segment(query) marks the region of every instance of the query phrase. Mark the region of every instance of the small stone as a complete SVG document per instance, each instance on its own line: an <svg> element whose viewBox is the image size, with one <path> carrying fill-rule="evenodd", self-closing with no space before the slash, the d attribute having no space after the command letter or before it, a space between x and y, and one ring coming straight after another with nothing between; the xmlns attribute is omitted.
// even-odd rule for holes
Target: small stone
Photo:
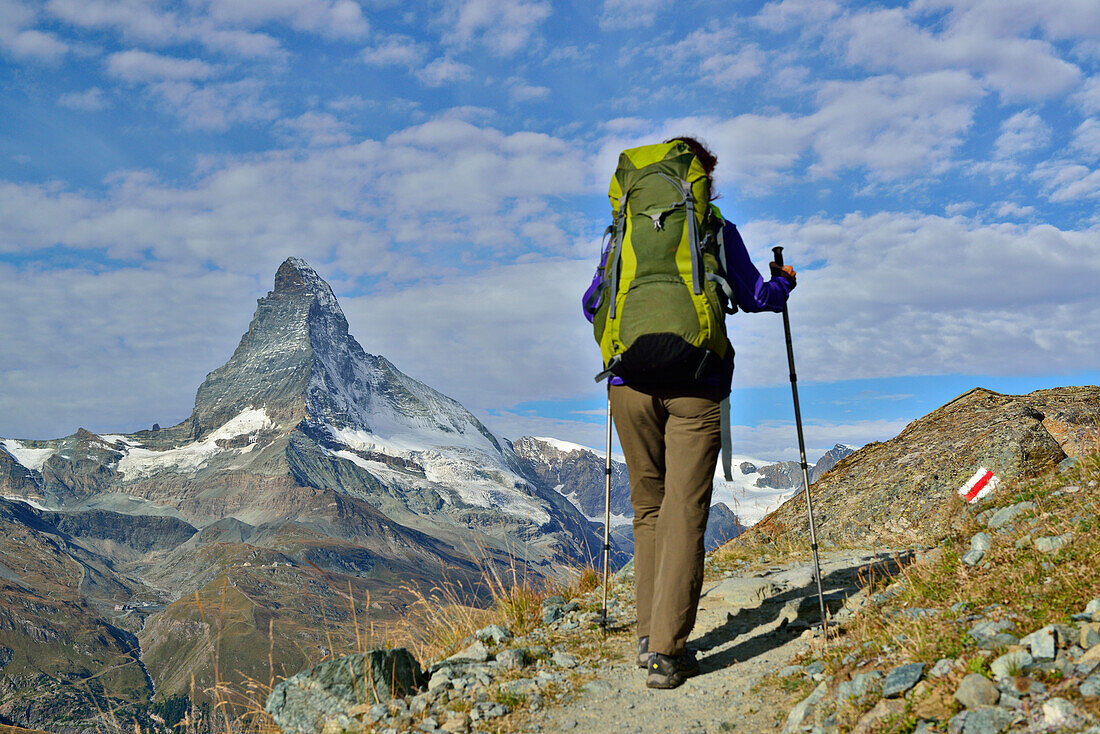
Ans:
<svg viewBox="0 0 1100 734"><path fill-rule="evenodd" d="M487 661L489 657L489 652L484 643L478 641L459 652L451 656L444 661L446 663L482 663Z"/></svg>
<svg viewBox="0 0 1100 734"><path fill-rule="evenodd" d="M507 669L521 669L527 665L527 659L526 652L523 648L513 649L509 648L501 651L496 656L496 661L503 667Z"/></svg>
<svg viewBox="0 0 1100 734"><path fill-rule="evenodd" d="M865 734L874 730L887 718L898 715L904 711L906 703L901 700L890 700L882 699L869 711L861 717L858 723L852 730L852 734Z"/></svg>
<svg viewBox="0 0 1100 734"><path fill-rule="evenodd" d="M1010 652L1000 656L989 665L995 678L1006 678L1019 675L1030 665L1035 661L1032 655L1022 650Z"/></svg>
<svg viewBox="0 0 1100 734"><path fill-rule="evenodd" d="M554 652L551 659L554 664L560 667L571 668L575 668L579 664L577 658L570 654L561 652Z"/></svg>
<svg viewBox="0 0 1100 734"><path fill-rule="evenodd" d="M970 538L970 548L984 553L992 547L992 537L989 533L979 532Z"/></svg>
<svg viewBox="0 0 1100 734"><path fill-rule="evenodd" d="M997 703L1000 693L996 686L982 675L972 672L963 678L954 695L959 702L968 709L972 709L982 706L991 706Z"/></svg>
<svg viewBox="0 0 1100 734"><path fill-rule="evenodd" d="M1036 549L1041 552L1049 554L1056 553L1070 543L1072 539L1072 532L1057 536L1047 536L1036 538L1034 542Z"/></svg>
<svg viewBox="0 0 1100 734"><path fill-rule="evenodd" d="M1080 458L1069 456L1062 460L1058 465L1056 471L1058 474L1062 474L1070 472L1080 464Z"/></svg>
<svg viewBox="0 0 1100 734"><path fill-rule="evenodd" d="M800 665L790 665L781 669L777 675L781 678L786 678L804 674L804 668Z"/></svg>
<svg viewBox="0 0 1100 734"><path fill-rule="evenodd" d="M954 659L945 658L937 660L937 661L929 672L929 676L937 678L943 677L949 674L956 666Z"/></svg>
<svg viewBox="0 0 1100 734"><path fill-rule="evenodd" d="M1100 596L1088 602L1083 613L1074 615L1075 620L1079 618L1085 621L1090 621L1100 622Z"/></svg>
<svg viewBox="0 0 1100 734"><path fill-rule="evenodd" d="M1084 680L1080 685L1079 689L1081 697L1089 698L1100 697L1100 676L1096 676L1094 675Z"/></svg>
<svg viewBox="0 0 1100 734"><path fill-rule="evenodd" d="M1052 625L1049 625L1020 639L1020 643L1029 648L1032 656L1038 660L1054 660L1056 653L1057 642L1055 630Z"/></svg>
<svg viewBox="0 0 1100 734"><path fill-rule="evenodd" d="M987 638L991 638L1000 633L1008 629L1013 629L1014 625L1010 622L1002 620L998 621L990 620L983 620L974 625L968 632L969 636L979 641Z"/></svg>
<svg viewBox="0 0 1100 734"><path fill-rule="evenodd" d="M1025 501L1001 508L994 513L987 523L987 526L993 529L999 529L1009 524L1020 515L1028 511L1037 509L1036 503Z"/></svg>
<svg viewBox="0 0 1100 734"><path fill-rule="evenodd" d="M494 645L511 640L513 636L509 630L500 625L495 624L491 624L477 631L475 634L478 640L485 642L491 641Z"/></svg>
<svg viewBox="0 0 1100 734"><path fill-rule="evenodd" d="M600 695L605 695L617 692L617 689L610 683L606 681L598 679L594 679L586 683L581 687L583 691L591 694Z"/></svg>
<svg viewBox="0 0 1100 734"><path fill-rule="evenodd" d="M788 715L782 734L794 734L801 731L804 724L808 722L812 724L815 711L817 706L826 695L828 686L827 682L822 682L808 696L793 707Z"/></svg>
<svg viewBox="0 0 1100 734"><path fill-rule="evenodd" d="M450 712L449 717L442 726L442 730L454 734L465 734L470 731L469 716L464 712Z"/></svg>
<svg viewBox="0 0 1100 734"><path fill-rule="evenodd" d="M435 731L440 728L438 723L433 717L427 717L421 721L417 728L422 731L429 732Z"/></svg>
<svg viewBox="0 0 1100 734"><path fill-rule="evenodd" d="M848 681L843 682L837 687L836 696L838 703L851 702L858 702L873 696L877 697L881 689L882 674L877 671L872 671L868 673L857 674Z"/></svg>
<svg viewBox="0 0 1100 734"><path fill-rule="evenodd" d="M1014 545L1016 549L1023 549L1029 547L1034 544L1033 543L1032 535L1026 534L1016 540Z"/></svg>
<svg viewBox="0 0 1100 734"><path fill-rule="evenodd" d="M1079 723L1081 719L1079 712L1073 704L1064 698L1055 697L1042 704L1043 724L1049 728L1072 727Z"/></svg>
<svg viewBox="0 0 1100 734"><path fill-rule="evenodd" d="M904 694L920 681L925 667L924 663L912 663L894 668L889 671L883 684L882 694L883 698L892 698Z"/></svg>
<svg viewBox="0 0 1100 734"><path fill-rule="evenodd" d="M948 723L948 730L949 734L963 734L966 719L969 712L967 711L962 711L951 718Z"/></svg>
<svg viewBox="0 0 1100 734"><path fill-rule="evenodd" d="M1002 708L994 706L983 706L968 711L963 729L963 734L998 734L1009 728L1013 723L1015 719L1014 715Z"/></svg>
<svg viewBox="0 0 1100 734"><path fill-rule="evenodd" d="M924 720L919 720L913 730L913 734L934 734L934 730L930 721Z"/></svg>
<svg viewBox="0 0 1100 734"><path fill-rule="evenodd" d="M984 556L984 551L972 549L966 552L961 558L962 562L969 566L974 566L981 561Z"/></svg>
<svg viewBox="0 0 1100 734"><path fill-rule="evenodd" d="M1079 636L1079 645L1085 650L1087 650L1099 644L1100 644L1100 623L1088 622L1081 626Z"/></svg>
<svg viewBox="0 0 1100 734"><path fill-rule="evenodd" d="M825 666L823 662L814 660L815 661L807 665L804 670L806 675L811 677L825 672Z"/></svg>

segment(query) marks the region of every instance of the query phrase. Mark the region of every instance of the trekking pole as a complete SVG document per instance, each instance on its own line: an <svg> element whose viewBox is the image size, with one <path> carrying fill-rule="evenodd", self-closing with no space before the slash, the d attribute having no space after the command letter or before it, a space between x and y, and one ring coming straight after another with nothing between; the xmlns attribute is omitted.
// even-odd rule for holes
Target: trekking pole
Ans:
<svg viewBox="0 0 1100 734"><path fill-rule="evenodd" d="M814 576L816 583L822 621L824 641L828 642L828 629L827 614L823 596L816 530L811 498L804 439L799 402L790 323L786 302L782 310L790 375L803 481L809 522L811 546L813 558ZM782 246L772 247L775 262L779 267L783 266Z"/></svg>
<svg viewBox="0 0 1100 734"><path fill-rule="evenodd" d="M606 631L608 620L608 591L609 569L610 533L610 496L612 469L611 456L612 421L610 384L608 384L607 395L606 455L605 472L605 507L603 553L603 604L599 625Z"/></svg>

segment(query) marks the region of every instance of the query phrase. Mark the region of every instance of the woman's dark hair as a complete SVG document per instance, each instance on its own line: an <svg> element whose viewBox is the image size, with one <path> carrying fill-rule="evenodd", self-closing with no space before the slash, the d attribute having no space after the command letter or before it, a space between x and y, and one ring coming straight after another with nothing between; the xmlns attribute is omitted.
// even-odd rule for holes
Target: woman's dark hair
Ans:
<svg viewBox="0 0 1100 734"><path fill-rule="evenodd" d="M679 140L688 146L699 160L705 171L708 176L712 176L715 167L717 163L717 157L701 142L694 138L686 136L677 136L664 141L665 143L669 143Z"/></svg>

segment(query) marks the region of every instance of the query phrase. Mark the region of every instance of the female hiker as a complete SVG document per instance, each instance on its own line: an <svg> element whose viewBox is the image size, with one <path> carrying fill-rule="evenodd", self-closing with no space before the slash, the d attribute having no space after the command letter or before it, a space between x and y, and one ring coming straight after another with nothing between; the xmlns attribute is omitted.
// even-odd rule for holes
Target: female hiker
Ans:
<svg viewBox="0 0 1100 734"><path fill-rule="evenodd" d="M639 667L647 668L647 687L674 688L700 669L686 642L695 622L703 575L704 538L721 438L721 403L729 396L735 356L726 334L724 317L738 308L746 312L781 311L796 282L794 269L771 264L772 278L765 282L748 254L737 228L725 220L711 201L711 178L718 159L702 144L691 137L678 137L658 144L623 151L609 191L614 218L600 264L583 300L585 316L593 323L609 383L611 411L627 464L633 513Z"/></svg>

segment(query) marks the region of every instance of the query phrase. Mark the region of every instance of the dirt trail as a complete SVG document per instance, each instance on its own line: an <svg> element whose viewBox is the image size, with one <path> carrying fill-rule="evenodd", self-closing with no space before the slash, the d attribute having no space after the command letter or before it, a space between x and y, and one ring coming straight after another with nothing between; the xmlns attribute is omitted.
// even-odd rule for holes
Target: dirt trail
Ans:
<svg viewBox="0 0 1100 734"><path fill-rule="evenodd" d="M531 716L527 726L530 731L627 732L779 732L796 697L772 688L762 694L752 689L766 675L776 673L812 645L809 626L821 620L810 564L792 563L705 584L696 625L689 647L697 651L702 673L675 690L652 690L645 687L645 672L636 667L633 619L623 621L629 632L612 639L617 659L600 670L597 678L581 687L574 696ZM912 556L891 551L837 551L822 554L822 575L827 605L833 613L845 599L867 583L871 575L892 574ZM633 610L633 596L619 600L623 608Z"/></svg>

